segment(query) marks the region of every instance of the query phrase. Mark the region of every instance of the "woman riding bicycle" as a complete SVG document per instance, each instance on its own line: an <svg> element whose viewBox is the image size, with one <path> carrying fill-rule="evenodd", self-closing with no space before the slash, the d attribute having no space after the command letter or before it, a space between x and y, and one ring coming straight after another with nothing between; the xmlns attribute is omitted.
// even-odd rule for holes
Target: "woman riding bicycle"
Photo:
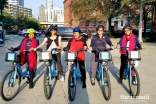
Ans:
<svg viewBox="0 0 156 104"><path fill-rule="evenodd" d="M126 50L133 51L131 50L135 50L137 47L142 48L143 48L141 44L140 44L137 36L132 33L132 27L129 25L125 25L127 26L124 26L123 30L125 34L123 36L117 44L117 48L120 48L121 46L124 47L128 47L127 50L123 49L121 48L120 50L121 56L120 55L121 60L120 71L120 83L122 84L124 70L126 67L126 63L128 60L128 51Z"/></svg>
<svg viewBox="0 0 156 104"><path fill-rule="evenodd" d="M87 45L86 40L82 37L80 36L81 30L82 29L78 26L77 26L75 27L74 27L73 31L74 35L72 39L70 39L70 41L68 43L66 48L70 49L69 50L69 52L76 52L78 49L83 48L84 48L85 51L87 49ZM77 58L78 60L79 65L82 76L81 79L83 83L82 88L86 88L86 79L85 64L85 55L84 51L79 51L78 54Z"/></svg>
<svg viewBox="0 0 156 104"><path fill-rule="evenodd" d="M60 49L61 47L61 38L62 40L61 36L58 36L57 33L57 25L53 24L49 27L50 33L50 37L45 37L43 41L38 47L33 50L35 50L39 48L42 48L47 42L47 48L46 49L47 51L51 51L51 49L56 48ZM56 59L56 63L58 68L59 73L61 76L61 81L64 82L63 69L61 63L61 53L59 52L54 53L56 54L52 54L52 57Z"/></svg>
<svg viewBox="0 0 156 104"><path fill-rule="evenodd" d="M37 40L35 36L36 36L36 31L34 29L30 28L31 29L28 29L26 33L27 35L22 41L20 45L19 46L15 48L10 48L10 47L8 48L13 50L11 51L16 51L20 50L19 53L19 58L20 64L21 66L25 64L27 61L29 72L29 77L28 79L29 83L29 87L30 89L33 88L33 80L34 78L37 65L37 53L34 51L32 50L39 45L39 41ZM30 52L23 52L24 50L28 50Z"/></svg>
<svg viewBox="0 0 156 104"><path fill-rule="evenodd" d="M94 85L95 85L95 79L96 71L98 60L98 54L95 54L97 53L93 51L94 48L95 50L95 48L99 50L100 51L104 51L106 48L106 44L108 44L113 50L114 48L114 47L109 37L107 36L109 35L104 34L104 26L102 25L98 25L96 29L97 32L95 36L94 34L91 40L90 49L92 51L91 54L91 84Z"/></svg>

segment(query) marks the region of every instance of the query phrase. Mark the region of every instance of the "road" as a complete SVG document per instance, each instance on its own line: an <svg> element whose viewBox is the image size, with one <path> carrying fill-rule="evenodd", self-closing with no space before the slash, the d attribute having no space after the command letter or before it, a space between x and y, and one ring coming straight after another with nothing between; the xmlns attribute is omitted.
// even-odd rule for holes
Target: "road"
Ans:
<svg viewBox="0 0 156 104"><path fill-rule="evenodd" d="M77 86L76 91L77 89L75 100L72 102L69 101L68 98L67 81L69 72L66 73L65 82L63 83L59 80L55 82L52 83L54 83L52 96L50 100L46 100L44 96L43 85L43 81L44 65L45 64L38 61L37 66L37 75L34 80L35 85L33 89L29 89L29 86L25 83L26 79L22 80L20 90L18 94L13 100L9 101L3 101L0 97L0 104L69 104L67 103L74 104L120 104L124 103L131 104L155 104L156 102L156 94L154 90L156 87L156 78L155 80L156 73L155 64L156 64L155 60L156 56L156 43L141 43L145 46L145 50L141 50L141 54L142 58L137 68L140 78L140 83L141 87L140 92L140 97L146 97L150 99L143 98L137 99L131 99L129 93L128 81L126 80L123 81L124 85L120 85L118 82L118 78L120 63L120 56L118 48L112 51L111 51L113 58L114 65L113 66L110 62L108 66L111 83L111 99L108 101L105 100L100 89L100 86L96 80L95 85L96 86L92 86L90 82L90 51L86 51L86 73L87 79L86 81L87 87L86 89L82 89L82 84L80 80L77 81ZM6 72L7 73L10 69L11 65L11 63L9 63L5 62L5 54L8 50L7 51L7 47L11 46L13 47L18 46L21 41L24 38L21 36L16 36L18 35L14 36L13 35L13 40L6 40L6 44L4 47L0 47L0 82ZM65 71L66 69L66 62L64 62L65 55L63 51L62 53L62 64ZM115 46L119 39L111 39ZM40 41L41 43L44 38L44 36L39 36L41 37L37 37ZM68 41L63 41L63 46L66 46ZM9 35L5 38L10 39ZM90 44L90 40L88 40L87 43Z"/></svg>

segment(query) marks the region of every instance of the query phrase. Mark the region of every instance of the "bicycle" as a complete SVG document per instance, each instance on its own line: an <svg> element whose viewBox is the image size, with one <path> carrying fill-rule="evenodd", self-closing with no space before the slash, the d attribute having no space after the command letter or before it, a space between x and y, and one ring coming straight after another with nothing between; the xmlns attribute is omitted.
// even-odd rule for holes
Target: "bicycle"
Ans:
<svg viewBox="0 0 156 104"><path fill-rule="evenodd" d="M52 81L54 78L59 79L59 75L57 66L56 65L56 59L52 57L52 54L55 54L56 52L60 52L60 49L54 48L50 51L52 52L45 51L40 53L40 54L39 58L40 62L44 62L45 64L45 71L43 80L44 94L46 99L49 100L51 98L52 94Z"/></svg>
<svg viewBox="0 0 156 104"><path fill-rule="evenodd" d="M66 48L65 47L64 51L67 51L66 56L66 61L71 62L70 68L69 69L70 69L68 79L68 96L70 101L73 101L75 99L76 91L76 87L77 79L81 77L82 76L80 70L80 69L77 64L77 53L80 51L86 51L82 48L80 48L75 52L68 52L68 49ZM67 65L67 70L68 72L68 63Z"/></svg>
<svg viewBox="0 0 156 104"><path fill-rule="evenodd" d="M139 96L140 90L140 80L139 75L135 67L135 61L140 61L141 59L140 51L139 50L141 49L137 49L133 51L128 51L128 59L126 64L126 68L124 70L123 77L124 79L128 79L129 87L130 91L130 95L133 97ZM130 47L121 47L121 49L128 50L126 49ZM136 88L136 92L135 90Z"/></svg>
<svg viewBox="0 0 156 104"><path fill-rule="evenodd" d="M101 79L101 89L104 97L106 101L110 100L111 96L111 84L109 75L108 71L107 66L108 61L112 61L112 57L110 51L114 49L111 48L107 48L106 50L101 52L99 51L97 50L99 49L94 49L92 50L98 52L98 63L96 73L96 77L97 81L100 81Z"/></svg>
<svg viewBox="0 0 156 104"><path fill-rule="evenodd" d="M22 71L22 69L19 62L19 58L20 56L13 52L12 49L13 48L9 49L12 52L7 52L6 55L5 60L6 62L10 62L12 63L11 70L6 73L1 82L0 89L1 98L6 101L10 101L11 100L17 95L20 88L21 80L21 78L25 79L26 77L29 78L29 74L28 65L26 62L26 67L25 71ZM28 50L24 50L21 52L29 52ZM5 91L8 92L5 96ZM6 90L3 88L7 87ZM11 92L13 92L12 96L11 93ZM9 92L10 90L10 94ZM9 91L6 91L7 90Z"/></svg>

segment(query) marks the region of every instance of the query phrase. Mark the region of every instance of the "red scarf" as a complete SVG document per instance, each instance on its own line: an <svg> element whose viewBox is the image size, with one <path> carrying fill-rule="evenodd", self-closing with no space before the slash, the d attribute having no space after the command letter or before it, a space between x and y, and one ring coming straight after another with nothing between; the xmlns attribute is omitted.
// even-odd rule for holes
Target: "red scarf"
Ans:
<svg viewBox="0 0 156 104"><path fill-rule="evenodd" d="M135 38L133 33L131 33L129 37L128 39L128 37L125 33L124 36L123 35L121 46L126 47L127 47L126 44L127 46L127 41L126 43L127 39L130 43L129 45L129 49L130 51L135 49L136 44L135 43ZM120 49L120 53L122 54L126 54L126 50L122 49Z"/></svg>
<svg viewBox="0 0 156 104"><path fill-rule="evenodd" d="M20 59L20 64L21 66L25 64L26 62L26 52L21 52L24 50L25 50L26 43L29 38L24 38L21 44L21 47L19 53L20 57L19 61ZM28 65L30 70L34 70L36 67L36 61L37 63L36 58L37 60L36 56L36 52L34 51L30 52L28 54L28 60L27 58L28 62ZM36 38L33 38L29 48L36 48L37 44L37 42Z"/></svg>
<svg viewBox="0 0 156 104"><path fill-rule="evenodd" d="M69 52L75 52L80 48L84 48L84 43L81 41L75 41L81 39L80 35L78 38L73 37L71 43L70 42L70 47ZM85 56L84 53L85 55L84 51L79 51L77 57L78 61L80 61L85 60Z"/></svg>

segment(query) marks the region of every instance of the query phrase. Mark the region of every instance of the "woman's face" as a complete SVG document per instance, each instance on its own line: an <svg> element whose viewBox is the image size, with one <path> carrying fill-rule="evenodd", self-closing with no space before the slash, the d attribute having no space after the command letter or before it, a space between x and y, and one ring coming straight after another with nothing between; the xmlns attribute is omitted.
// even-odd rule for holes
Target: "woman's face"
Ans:
<svg viewBox="0 0 156 104"><path fill-rule="evenodd" d="M132 32L133 31L127 28L125 29L124 30L125 33L128 37Z"/></svg>
<svg viewBox="0 0 156 104"><path fill-rule="evenodd" d="M53 28L50 32L52 33L50 34L56 34L57 31L54 29Z"/></svg>
<svg viewBox="0 0 156 104"><path fill-rule="evenodd" d="M30 39L34 38L35 34L33 33L29 33L28 36Z"/></svg>
<svg viewBox="0 0 156 104"><path fill-rule="evenodd" d="M104 31L102 28L99 28L97 31L98 34L101 35L105 32Z"/></svg>
<svg viewBox="0 0 156 104"><path fill-rule="evenodd" d="M80 34L79 32L74 32L74 37L77 38L81 35Z"/></svg>

